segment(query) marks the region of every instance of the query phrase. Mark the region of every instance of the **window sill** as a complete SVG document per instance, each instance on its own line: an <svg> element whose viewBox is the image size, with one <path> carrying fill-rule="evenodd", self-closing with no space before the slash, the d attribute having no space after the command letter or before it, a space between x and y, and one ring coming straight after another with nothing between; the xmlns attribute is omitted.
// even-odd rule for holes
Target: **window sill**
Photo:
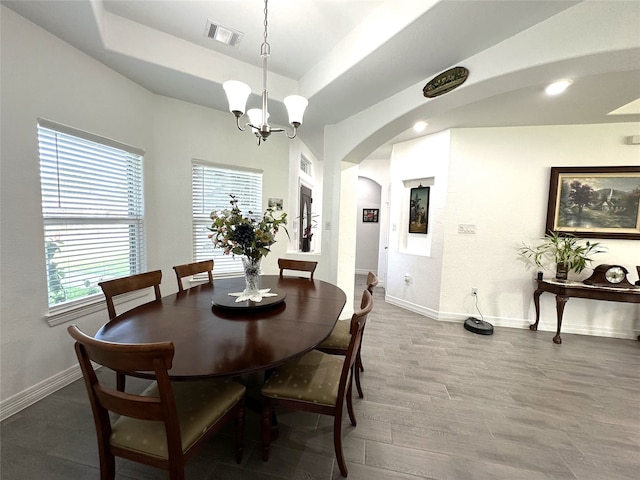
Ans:
<svg viewBox="0 0 640 480"><path fill-rule="evenodd" d="M103 296L95 296L71 305L52 308L45 317L46 321L51 327L63 324L71 321L106 309L106 302ZM118 305L125 302L146 296L147 292L132 292L134 293L120 295L117 299L114 299L114 305Z"/></svg>

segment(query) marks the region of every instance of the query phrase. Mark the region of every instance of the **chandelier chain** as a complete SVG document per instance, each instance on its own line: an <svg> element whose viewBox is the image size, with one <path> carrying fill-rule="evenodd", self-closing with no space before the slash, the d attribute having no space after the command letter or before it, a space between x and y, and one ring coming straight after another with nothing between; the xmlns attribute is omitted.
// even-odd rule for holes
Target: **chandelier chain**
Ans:
<svg viewBox="0 0 640 480"><path fill-rule="evenodd" d="M268 26L268 0L265 0L264 13L264 32L263 36L264 40L261 46L261 56L270 56L270 45L267 40L268 32L267 30Z"/></svg>

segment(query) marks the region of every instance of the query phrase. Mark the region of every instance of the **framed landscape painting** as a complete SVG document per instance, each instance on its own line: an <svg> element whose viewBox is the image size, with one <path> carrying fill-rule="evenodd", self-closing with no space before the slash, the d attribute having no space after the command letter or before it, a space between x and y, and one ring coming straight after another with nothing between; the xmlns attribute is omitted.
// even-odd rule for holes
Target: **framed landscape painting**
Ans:
<svg viewBox="0 0 640 480"><path fill-rule="evenodd" d="M430 187L418 187L410 189L410 208L409 229L409 233L419 233L426 234L428 231L429 196L430 191Z"/></svg>
<svg viewBox="0 0 640 480"><path fill-rule="evenodd" d="M546 228L547 232L569 233L579 237L594 238L640 239L640 166L617 166L613 167L551 167L551 173Z"/></svg>

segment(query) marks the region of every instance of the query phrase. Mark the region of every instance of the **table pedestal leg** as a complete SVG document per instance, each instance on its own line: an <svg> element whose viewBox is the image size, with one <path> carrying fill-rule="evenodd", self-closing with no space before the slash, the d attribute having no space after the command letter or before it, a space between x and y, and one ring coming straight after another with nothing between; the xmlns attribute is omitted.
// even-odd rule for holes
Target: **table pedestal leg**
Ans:
<svg viewBox="0 0 640 480"><path fill-rule="evenodd" d="M544 291L540 289L537 289L534 293L533 297L536 314L536 319L535 323L529 326L530 330L535 331L537 331L539 321L540 313L540 304L539 300L541 295Z"/></svg>
<svg viewBox="0 0 640 480"><path fill-rule="evenodd" d="M556 295L557 322L557 330L556 334L553 338L553 342L557 344L561 344L562 342L560 334L562 322L564 307L569 298L564 296Z"/></svg>

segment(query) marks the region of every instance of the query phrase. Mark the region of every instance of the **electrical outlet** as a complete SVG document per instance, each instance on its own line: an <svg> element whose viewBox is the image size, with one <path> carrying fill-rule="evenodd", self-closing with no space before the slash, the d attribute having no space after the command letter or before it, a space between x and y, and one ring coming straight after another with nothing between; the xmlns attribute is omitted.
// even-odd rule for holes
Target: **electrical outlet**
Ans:
<svg viewBox="0 0 640 480"><path fill-rule="evenodd" d="M472 287L471 292L472 295L475 296L478 294L478 288Z"/></svg>

